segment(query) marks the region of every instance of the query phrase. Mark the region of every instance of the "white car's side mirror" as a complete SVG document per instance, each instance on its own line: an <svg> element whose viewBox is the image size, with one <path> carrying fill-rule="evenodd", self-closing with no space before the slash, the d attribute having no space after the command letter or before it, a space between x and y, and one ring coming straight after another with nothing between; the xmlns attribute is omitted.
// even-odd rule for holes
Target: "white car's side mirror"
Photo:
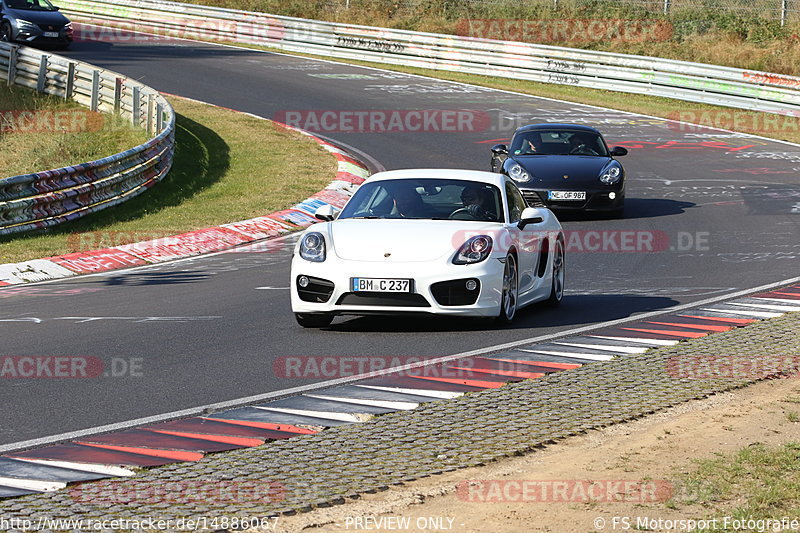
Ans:
<svg viewBox="0 0 800 533"><path fill-rule="evenodd" d="M337 217L340 212L340 210L331 205L327 204L320 207L315 211L315 218L316 218L322 221L332 221Z"/></svg>
<svg viewBox="0 0 800 533"><path fill-rule="evenodd" d="M537 224L543 222L546 217L544 210L537 208L532 207L528 207L523 210L518 226L520 230L524 229L527 225L532 224Z"/></svg>

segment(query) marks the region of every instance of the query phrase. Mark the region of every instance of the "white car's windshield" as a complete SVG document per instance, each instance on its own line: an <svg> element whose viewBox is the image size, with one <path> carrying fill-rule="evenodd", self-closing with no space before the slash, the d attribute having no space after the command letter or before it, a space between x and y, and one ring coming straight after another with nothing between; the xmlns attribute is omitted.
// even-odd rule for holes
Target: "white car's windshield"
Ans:
<svg viewBox="0 0 800 533"><path fill-rule="evenodd" d="M444 220L453 219L498 222L503 220L502 198L498 188L490 184L472 181L449 179L402 179L371 182L367 181L357 191L338 218L374 218L387 219L398 218Z"/></svg>

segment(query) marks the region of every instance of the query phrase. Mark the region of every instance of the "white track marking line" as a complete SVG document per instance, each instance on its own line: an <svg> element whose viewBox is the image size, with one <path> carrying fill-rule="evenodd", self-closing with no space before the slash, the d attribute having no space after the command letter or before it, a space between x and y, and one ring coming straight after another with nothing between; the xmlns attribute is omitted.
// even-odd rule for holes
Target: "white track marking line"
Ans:
<svg viewBox="0 0 800 533"><path fill-rule="evenodd" d="M129 469L122 467L110 465L94 463L79 463L67 461L55 460L36 458L37 459L9 456L13 459L42 465L81 471L86 472L107 475L117 477L128 477L132 476L136 473Z"/></svg>
<svg viewBox="0 0 800 533"><path fill-rule="evenodd" d="M589 344L555 341L556 344L581 348L594 349L615 352L620 353L635 354L647 352L649 348L635 346L614 346L599 344Z"/></svg>
<svg viewBox="0 0 800 533"><path fill-rule="evenodd" d="M765 303L773 302L777 302L782 303L793 305L800 305L800 299L796 299L796 300L780 298L760 297L755 297L757 298Z"/></svg>
<svg viewBox="0 0 800 533"><path fill-rule="evenodd" d="M272 407L252 406L258 409L274 412L288 414L292 414L300 416L312 417L322 419L332 420L356 423L364 421L365 415L361 414L341 413L322 411L318 411L299 409ZM368 418L370 415L366 415Z"/></svg>
<svg viewBox="0 0 800 533"><path fill-rule="evenodd" d="M755 318L775 318L780 316L785 313L773 313L756 311L746 310L738 311L740 310L727 310L723 309L703 308L704 311L716 312L730 314L741 315L746 317Z"/></svg>
<svg viewBox="0 0 800 533"><path fill-rule="evenodd" d="M4 477L0 477L0 487L6 487L37 492L52 492L60 490L66 487L68 483L24 479Z"/></svg>
<svg viewBox="0 0 800 533"><path fill-rule="evenodd" d="M576 359L599 361L609 361L615 357L611 355L588 354L565 352L546 350L542 350L524 349L520 348L517 350L529 353L568 357Z"/></svg>
<svg viewBox="0 0 800 533"><path fill-rule="evenodd" d="M427 389L418 389L408 388L392 387L368 385L355 385L355 386L364 388L390 392L396 392L402 394L407 394L428 397L436 399L450 399L462 396L465 393L450 391L443 391Z"/></svg>
<svg viewBox="0 0 800 533"><path fill-rule="evenodd" d="M633 337L621 337L609 336L591 335L587 335L595 338L612 340L634 342L634 343L655 344L663 346L672 346L677 344L681 341L673 340L657 339L653 339Z"/></svg>
<svg viewBox="0 0 800 533"><path fill-rule="evenodd" d="M731 302L731 305L735 305L743 307L750 307L758 309L762 309L782 311L800 311L800 306L797 305L769 304L745 303Z"/></svg>
<svg viewBox="0 0 800 533"><path fill-rule="evenodd" d="M362 399L360 398L349 398L333 396L310 394L306 394L303 396L324 400L334 401L359 405L384 408L399 410L412 410L419 406L419 404L414 402L409 402L390 400Z"/></svg>

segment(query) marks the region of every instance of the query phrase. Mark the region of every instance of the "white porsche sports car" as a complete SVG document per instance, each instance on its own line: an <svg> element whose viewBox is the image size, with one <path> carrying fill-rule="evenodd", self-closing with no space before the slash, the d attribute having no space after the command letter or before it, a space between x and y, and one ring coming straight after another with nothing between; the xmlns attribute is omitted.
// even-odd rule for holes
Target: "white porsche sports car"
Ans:
<svg viewBox="0 0 800 533"><path fill-rule="evenodd" d="M511 322L519 308L541 300L557 306L564 295L564 239L561 224L548 208L529 208L516 184L507 176L489 172L441 169L410 169L377 173L364 182L340 212L331 206L319 207L315 216L322 221L305 230L295 247L291 267L291 305L298 323L304 327L327 327L336 315L356 315L421 313L496 318L502 322Z"/></svg>

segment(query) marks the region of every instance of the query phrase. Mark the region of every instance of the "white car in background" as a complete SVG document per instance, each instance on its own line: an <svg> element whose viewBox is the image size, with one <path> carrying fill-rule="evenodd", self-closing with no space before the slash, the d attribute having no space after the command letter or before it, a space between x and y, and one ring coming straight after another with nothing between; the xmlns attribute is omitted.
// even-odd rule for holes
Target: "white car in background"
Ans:
<svg viewBox="0 0 800 533"><path fill-rule="evenodd" d="M340 213L331 206L320 207L315 216L322 221L305 230L295 247L291 267L291 306L298 323L304 327L325 327L338 315L356 315L425 313L474 317L495 317L501 322L511 322L521 307L543 300L557 306L564 295L564 239L561 224L548 208L528 208L518 187L508 176L489 172L441 169L413 169L382 172L372 176L359 188Z"/></svg>

